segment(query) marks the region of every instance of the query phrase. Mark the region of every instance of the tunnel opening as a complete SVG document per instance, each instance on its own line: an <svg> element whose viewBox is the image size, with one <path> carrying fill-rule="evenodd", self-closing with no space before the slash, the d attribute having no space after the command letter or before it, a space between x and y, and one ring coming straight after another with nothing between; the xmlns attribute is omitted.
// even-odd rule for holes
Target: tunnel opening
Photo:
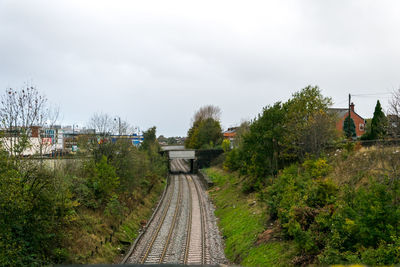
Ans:
<svg viewBox="0 0 400 267"><path fill-rule="evenodd" d="M196 173L196 170L195 165L196 167L195 159L180 159L174 158L176 159L169 159L169 173L172 174L192 174Z"/></svg>

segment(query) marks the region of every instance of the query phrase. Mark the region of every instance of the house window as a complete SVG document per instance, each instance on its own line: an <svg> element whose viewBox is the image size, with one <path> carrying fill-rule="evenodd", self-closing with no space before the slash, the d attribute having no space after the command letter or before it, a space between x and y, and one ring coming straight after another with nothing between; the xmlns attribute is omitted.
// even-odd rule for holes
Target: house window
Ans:
<svg viewBox="0 0 400 267"><path fill-rule="evenodd" d="M364 131L364 126L366 126L362 123L359 124L359 129L360 131Z"/></svg>

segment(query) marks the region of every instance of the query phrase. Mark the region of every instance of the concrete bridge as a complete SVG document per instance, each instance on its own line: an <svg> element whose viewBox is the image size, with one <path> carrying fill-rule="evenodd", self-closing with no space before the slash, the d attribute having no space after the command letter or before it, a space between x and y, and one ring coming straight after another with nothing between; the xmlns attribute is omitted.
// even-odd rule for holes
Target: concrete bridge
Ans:
<svg viewBox="0 0 400 267"><path fill-rule="evenodd" d="M181 170L183 169L175 170L171 165L171 161L176 159L183 160L187 162L189 166L189 173L197 173L196 163L196 151L192 149L187 149L186 150L184 146L162 146L161 149L162 153L167 155L170 164L169 165L168 164L170 173L184 173L186 172Z"/></svg>
<svg viewBox="0 0 400 267"><path fill-rule="evenodd" d="M165 146L161 147L161 153L167 155L170 163L169 166L170 173L190 173L194 174L198 173L198 169L208 167L213 160L223 153L223 149L211 149L201 150L187 149L183 146L173 146ZM188 164L190 171L184 172L181 169L178 171L171 168L171 160L183 160Z"/></svg>

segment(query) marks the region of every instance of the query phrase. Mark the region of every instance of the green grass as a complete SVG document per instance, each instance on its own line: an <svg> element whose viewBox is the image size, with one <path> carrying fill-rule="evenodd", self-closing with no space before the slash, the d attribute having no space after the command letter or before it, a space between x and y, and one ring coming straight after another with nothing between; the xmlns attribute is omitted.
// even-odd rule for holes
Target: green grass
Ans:
<svg viewBox="0 0 400 267"><path fill-rule="evenodd" d="M228 173L216 168L210 168L205 170L206 174L212 179L215 184L210 190L210 195L216 207L216 215L219 219L219 226L225 240L225 252L226 256L231 262L245 266L286 266L291 265L290 261L294 254L293 246L291 242L283 241L270 241L257 246L256 242L259 235L266 230L267 216L264 211L266 210L263 204L258 202L254 194L245 195L241 191L241 184L239 178L234 174Z"/></svg>

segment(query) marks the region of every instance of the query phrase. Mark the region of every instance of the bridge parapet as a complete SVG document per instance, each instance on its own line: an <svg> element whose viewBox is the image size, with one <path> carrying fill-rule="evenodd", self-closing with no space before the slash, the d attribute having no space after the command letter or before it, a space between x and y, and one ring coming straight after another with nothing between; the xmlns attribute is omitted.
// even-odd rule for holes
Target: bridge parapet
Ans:
<svg viewBox="0 0 400 267"><path fill-rule="evenodd" d="M169 159L182 159L193 160L196 158L195 151L196 150L170 150L172 151L168 151L168 155Z"/></svg>

